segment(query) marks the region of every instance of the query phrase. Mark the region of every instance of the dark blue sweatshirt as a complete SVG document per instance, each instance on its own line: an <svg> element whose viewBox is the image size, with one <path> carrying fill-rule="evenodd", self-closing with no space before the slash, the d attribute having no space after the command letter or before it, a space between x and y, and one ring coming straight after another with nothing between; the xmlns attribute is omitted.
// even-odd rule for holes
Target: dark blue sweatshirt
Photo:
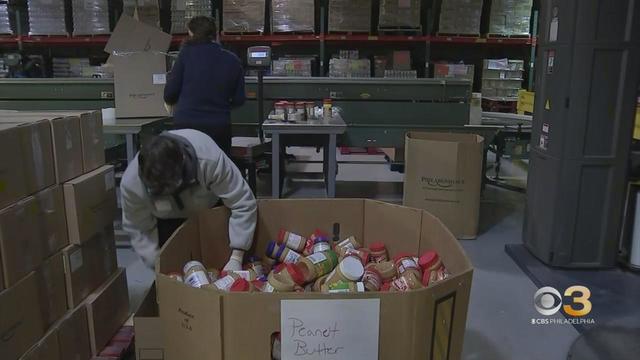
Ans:
<svg viewBox="0 0 640 360"><path fill-rule="evenodd" d="M245 98L244 72L239 58L234 54L224 49L217 43L203 43L185 44L180 52L172 70L168 76L164 94L164 99L167 104L175 105L174 118L175 124L183 126L214 125L224 125L230 123L230 109L244 104Z"/></svg>

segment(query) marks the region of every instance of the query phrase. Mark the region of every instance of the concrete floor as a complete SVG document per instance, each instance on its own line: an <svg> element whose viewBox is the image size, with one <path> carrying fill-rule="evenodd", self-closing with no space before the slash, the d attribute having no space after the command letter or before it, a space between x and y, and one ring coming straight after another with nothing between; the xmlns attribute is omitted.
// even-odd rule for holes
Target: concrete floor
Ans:
<svg viewBox="0 0 640 360"><path fill-rule="evenodd" d="M488 186L483 193L481 208L481 235L475 240L461 242L475 268L464 347L463 358L470 360L480 359L497 360L517 359L521 360L566 359L568 350L578 334L572 326L537 326L531 324L531 319L540 317L533 307L533 296L537 288L504 251L504 244L521 242L521 235L525 195ZM339 169L337 197L363 197L401 203L403 175L389 171L389 166L382 164L340 164ZM119 249L118 253L120 264L126 267L132 301L132 309L136 308L143 294L153 280L153 274L143 266L130 249ZM285 190L286 196L299 198L324 197L323 185L307 174L294 174L295 181L288 181ZM513 181L522 183L525 175L521 167L508 162L503 165L503 175ZM294 173L320 172L320 164L292 164L288 169ZM321 159L321 155L309 149L294 148L289 151L296 154L298 160L307 159L312 160ZM354 161L383 162L383 156L361 155L340 156L340 161ZM270 185L266 175L259 183L259 195L269 197Z"/></svg>

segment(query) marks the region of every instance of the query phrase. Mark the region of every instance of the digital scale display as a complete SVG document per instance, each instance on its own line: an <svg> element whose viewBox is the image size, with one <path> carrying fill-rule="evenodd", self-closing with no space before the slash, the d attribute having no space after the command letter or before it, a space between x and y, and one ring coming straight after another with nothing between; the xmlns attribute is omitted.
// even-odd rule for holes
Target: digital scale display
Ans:
<svg viewBox="0 0 640 360"><path fill-rule="evenodd" d="M254 58L267 58L268 54L267 52L253 52L252 54L251 52L251 57Z"/></svg>
<svg viewBox="0 0 640 360"><path fill-rule="evenodd" d="M260 67L265 68L271 65L272 52L270 47L266 46L255 46L248 48L247 56L248 64L250 66Z"/></svg>

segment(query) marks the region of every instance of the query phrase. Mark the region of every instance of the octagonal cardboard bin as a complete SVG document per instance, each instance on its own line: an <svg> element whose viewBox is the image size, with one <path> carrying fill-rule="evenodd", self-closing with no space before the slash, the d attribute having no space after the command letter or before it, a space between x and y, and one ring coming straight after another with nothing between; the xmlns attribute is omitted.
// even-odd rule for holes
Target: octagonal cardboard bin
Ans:
<svg viewBox="0 0 640 360"><path fill-rule="evenodd" d="M317 228L330 232L338 223L341 239L352 235L366 245L379 241L384 241L391 255L406 251L418 254L427 250L437 250L452 277L430 288L404 293L366 293L350 295L331 295L319 293L223 293L210 289L195 289L163 275L180 270L190 260L200 260L208 267L221 268L229 258L228 227L229 211L224 208L213 209L184 224L164 246L156 266L160 315L164 329L167 360L209 360L270 359L272 334L280 330L280 301L284 299L380 299L379 332L379 360L441 359L460 360L472 278L472 265L456 239L437 218L425 211L369 200L267 200L259 201L258 222L253 253L263 256L268 241L276 238L280 227L301 234L310 234Z"/></svg>

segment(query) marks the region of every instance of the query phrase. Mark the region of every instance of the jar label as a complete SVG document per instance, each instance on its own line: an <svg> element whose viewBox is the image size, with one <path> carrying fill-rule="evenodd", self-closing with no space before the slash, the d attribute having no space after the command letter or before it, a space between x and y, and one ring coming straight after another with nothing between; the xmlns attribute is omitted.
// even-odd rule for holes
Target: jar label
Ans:
<svg viewBox="0 0 640 360"><path fill-rule="evenodd" d="M221 290L226 291L228 291L231 287L235 281L236 279L229 275L226 276L218 280L214 283L214 286Z"/></svg>
<svg viewBox="0 0 640 360"><path fill-rule="evenodd" d="M351 241L352 239L351 237L341 241L338 245L338 247L344 248L355 249L355 247Z"/></svg>
<svg viewBox="0 0 640 360"><path fill-rule="evenodd" d="M186 283L192 287L197 288L199 288L210 283L208 278L206 274L202 271L196 271L189 275L185 280Z"/></svg>
<svg viewBox="0 0 640 360"><path fill-rule="evenodd" d="M314 253L318 253L330 250L331 249L329 244L324 242L322 242L317 244L316 244L313 249Z"/></svg>
<svg viewBox="0 0 640 360"><path fill-rule="evenodd" d="M267 282L264 286L263 290L261 291L267 293L271 293L275 292L275 288L269 283Z"/></svg>
<svg viewBox="0 0 640 360"><path fill-rule="evenodd" d="M300 248L305 239L301 236L293 233L288 233L288 237L286 242L289 246L291 248L296 250Z"/></svg>
<svg viewBox="0 0 640 360"><path fill-rule="evenodd" d="M232 271L236 274L245 280L250 281L251 281L251 279L250 272L246 270L242 270L244 271Z"/></svg>
<svg viewBox="0 0 640 360"><path fill-rule="evenodd" d="M381 280L379 276L374 272L370 271L366 271L363 277L362 282L367 283L371 283L372 286L376 289L380 289L381 285Z"/></svg>
<svg viewBox="0 0 640 360"><path fill-rule="evenodd" d="M308 256L307 259L311 261L314 264L318 264L326 260L327 260L327 258L325 254L321 253L315 253L315 254Z"/></svg>
<svg viewBox="0 0 640 360"><path fill-rule="evenodd" d="M286 256L283 262L285 263L289 263L294 264L298 263L301 257L299 254L293 251L289 251Z"/></svg>
<svg viewBox="0 0 640 360"><path fill-rule="evenodd" d="M398 273L401 274L405 272L405 271L412 270L412 269L419 270L418 266L417 265L413 259L403 259L400 263L398 267Z"/></svg>
<svg viewBox="0 0 640 360"><path fill-rule="evenodd" d="M392 286L396 289L400 291L406 291L410 290L410 287L408 283L404 277L400 277L398 278L392 282Z"/></svg>

